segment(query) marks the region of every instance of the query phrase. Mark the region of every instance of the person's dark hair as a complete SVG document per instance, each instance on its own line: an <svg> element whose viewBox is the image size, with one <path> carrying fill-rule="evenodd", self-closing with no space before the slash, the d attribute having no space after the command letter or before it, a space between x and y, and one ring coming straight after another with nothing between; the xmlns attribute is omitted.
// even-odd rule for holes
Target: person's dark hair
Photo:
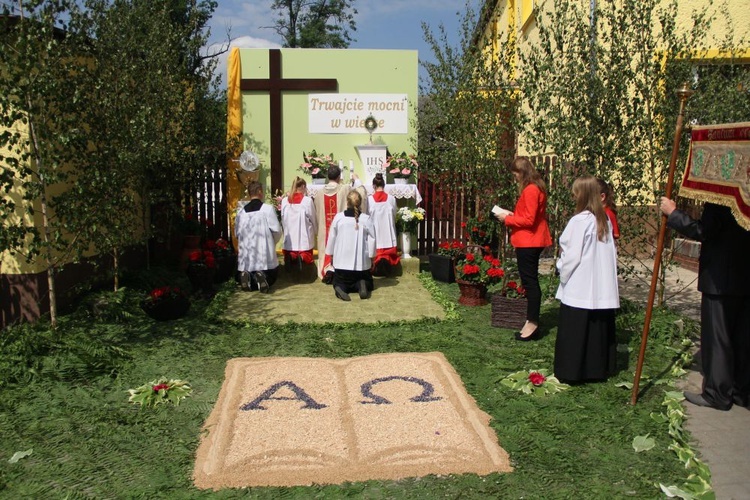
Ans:
<svg viewBox="0 0 750 500"><path fill-rule="evenodd" d="M513 160L510 168L511 172L516 172L521 174L521 178L519 180L519 189L522 190L528 185L534 183L542 192L546 193L546 184L537 170L528 157L520 156Z"/></svg>
<svg viewBox="0 0 750 500"><path fill-rule="evenodd" d="M261 183L257 181L252 181L248 183L247 190L248 195L252 197L256 197L261 196L263 191L263 187Z"/></svg>
<svg viewBox="0 0 750 500"><path fill-rule="evenodd" d="M605 196L602 201L605 208L609 208L612 212L617 213L617 208L616 203L614 199L614 193L612 189L607 182L600 178L596 178L600 189L600 193Z"/></svg>
<svg viewBox="0 0 750 500"><path fill-rule="evenodd" d="M337 180L340 178L341 174L341 169L336 165L332 165L328 167L327 178L330 180Z"/></svg>
<svg viewBox="0 0 750 500"><path fill-rule="evenodd" d="M374 188L375 187L384 187L386 183L383 177L382 173L379 172L375 174L375 175L372 182Z"/></svg>

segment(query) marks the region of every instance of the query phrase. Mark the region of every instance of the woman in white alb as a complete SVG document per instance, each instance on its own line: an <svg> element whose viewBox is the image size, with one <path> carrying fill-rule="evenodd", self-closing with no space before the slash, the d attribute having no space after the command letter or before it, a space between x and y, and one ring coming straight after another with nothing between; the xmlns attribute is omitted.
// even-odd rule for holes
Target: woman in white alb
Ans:
<svg viewBox="0 0 750 500"><path fill-rule="evenodd" d="M397 249L397 235L395 221L397 207L395 198L385 192L385 181L381 173L377 173L372 181L374 193L368 197L367 209L375 229L376 239L376 254L373 260L372 274L376 276L386 275L390 269L398 264L400 260Z"/></svg>
<svg viewBox="0 0 750 500"><path fill-rule="evenodd" d="M373 282L370 270L373 256L375 255L375 231L370 217L365 213L361 213L360 209L362 202L361 195L356 191L352 191L346 196L347 206L346 211L337 213L331 224L327 245L325 251L327 257L331 257L335 272L333 279L334 290L337 297L345 301L351 300L348 293L357 291L361 299L368 299L373 288Z"/></svg>
<svg viewBox="0 0 750 500"><path fill-rule="evenodd" d="M305 264L313 264L313 250L317 229L317 218L312 198L306 195L307 184L305 180L299 177L295 177L288 195L283 198L281 204L281 214L284 236L282 248L285 265L290 267L295 264L300 268Z"/></svg>
<svg viewBox="0 0 750 500"><path fill-rule="evenodd" d="M559 239L560 255L556 265L560 275L560 284L555 298L561 301L555 350L554 373L559 380L571 383L605 379L616 371L615 309L619 308L619 298L617 274L617 254L610 222L601 201L599 185L594 176L584 176L575 180L572 189L576 204L575 215L571 218Z"/></svg>

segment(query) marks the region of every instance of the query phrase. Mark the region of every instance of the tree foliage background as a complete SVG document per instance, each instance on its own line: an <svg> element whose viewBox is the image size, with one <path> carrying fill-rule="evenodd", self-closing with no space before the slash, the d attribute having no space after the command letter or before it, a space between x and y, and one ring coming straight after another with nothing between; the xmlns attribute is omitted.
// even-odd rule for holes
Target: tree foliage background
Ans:
<svg viewBox="0 0 750 500"><path fill-rule="evenodd" d="M597 2L593 14L586 3L562 0L547 3L535 13L539 43L520 42L516 66L513 47L502 30L497 36L494 62L485 65L491 41L484 41L477 30L479 15L466 11L460 47L450 47L441 26L436 36L426 26L425 35L437 62L425 65L428 77L422 89L424 105L420 113L420 155L430 173L444 173L444 180L476 190L490 187L496 191L495 203L513 205L513 190L507 187L511 180L502 170L500 147L492 126L510 125L523 136L525 150L557 156L557 167L549 173L549 215L553 233L559 236L572 211L570 188L575 177L586 172L601 177L614 186L623 219L620 254L638 258L652 253L660 216L654 207L666 181L679 102L673 91L687 81L697 92L688 103L685 122L706 124L750 120L750 72L739 56L738 47L748 47L747 37L732 41L735 33L724 3L708 3L693 12L688 26L676 26L677 1L633 0ZM709 64L695 62L710 48L719 50L726 56ZM724 23L727 34L723 40L709 40L709 34ZM687 150L686 132L676 173L678 183ZM464 96L474 94L486 100L471 107ZM503 90L516 84L519 92L510 94ZM429 140L436 135L451 142ZM494 178L482 174L494 169ZM489 86L494 92L481 92Z"/></svg>
<svg viewBox="0 0 750 500"><path fill-rule="evenodd" d="M217 3L211 1L177 0L154 2L143 0L99 0L47 2L32 0L14 4L23 15L3 7L0 89L0 112L3 128L0 137L0 151L6 150L1 181L6 194L0 206L2 251L22 252L30 259L40 260L48 271L52 320L55 316L55 271L91 252L118 255L124 246L147 243L150 228L149 207L156 201L179 198L179 190L196 171L223 154L224 136L216 114L221 104L213 75L214 63L203 61L200 52L208 37L207 22ZM19 218L18 207L27 215Z"/></svg>
<svg viewBox="0 0 750 500"><path fill-rule="evenodd" d="M353 8L354 0L274 0L271 8L277 12L278 18L272 28L284 39L283 46L293 48L347 48L353 40L350 33L356 31L356 24L354 17L358 11Z"/></svg>

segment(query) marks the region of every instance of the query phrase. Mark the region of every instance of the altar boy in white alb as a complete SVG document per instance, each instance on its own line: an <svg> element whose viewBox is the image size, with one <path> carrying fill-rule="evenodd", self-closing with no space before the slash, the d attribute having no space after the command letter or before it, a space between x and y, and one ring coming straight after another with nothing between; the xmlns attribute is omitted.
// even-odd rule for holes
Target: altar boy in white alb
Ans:
<svg viewBox="0 0 750 500"><path fill-rule="evenodd" d="M247 190L250 200L238 213L235 220L235 233L238 243L239 250L238 259L238 270L240 274L241 285L244 290L258 290L263 293L267 293L276 280L279 266L276 250L276 245L280 239L282 233L280 224L274 207L263 202L263 187L258 181L249 183Z"/></svg>
<svg viewBox="0 0 750 500"><path fill-rule="evenodd" d="M291 266L295 264L302 268L302 264L313 264L313 250L317 228L317 218L312 198L306 196L307 187L306 180L296 176L289 192L282 200L281 207L281 214L284 233L283 252L286 265Z"/></svg>
<svg viewBox="0 0 750 500"><path fill-rule="evenodd" d="M347 207L345 211L337 214L331 223L328 240L325 252L327 258L331 258L335 271L333 282L334 290L337 297L342 300L347 301L351 300L348 293L357 291L361 299L368 299L373 288L373 281L370 271L372 259L376 252L375 243L375 231L370 218L367 214L361 212L362 198L358 191L352 191L346 197Z"/></svg>

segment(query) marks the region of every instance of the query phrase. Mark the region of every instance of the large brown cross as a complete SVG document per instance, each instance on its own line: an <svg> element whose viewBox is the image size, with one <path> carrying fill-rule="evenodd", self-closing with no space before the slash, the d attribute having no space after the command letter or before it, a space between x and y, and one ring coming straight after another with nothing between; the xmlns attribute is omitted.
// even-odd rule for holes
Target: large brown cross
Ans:
<svg viewBox="0 0 750 500"><path fill-rule="evenodd" d="M283 133L282 122L282 106L281 91L335 91L338 87L337 79L283 79L281 68L281 51L277 49L269 49L269 79L241 79L240 84L241 91L269 91L270 103L270 123L271 145L270 149L271 167L271 187L273 194L278 190L282 190L283 153L282 142Z"/></svg>

